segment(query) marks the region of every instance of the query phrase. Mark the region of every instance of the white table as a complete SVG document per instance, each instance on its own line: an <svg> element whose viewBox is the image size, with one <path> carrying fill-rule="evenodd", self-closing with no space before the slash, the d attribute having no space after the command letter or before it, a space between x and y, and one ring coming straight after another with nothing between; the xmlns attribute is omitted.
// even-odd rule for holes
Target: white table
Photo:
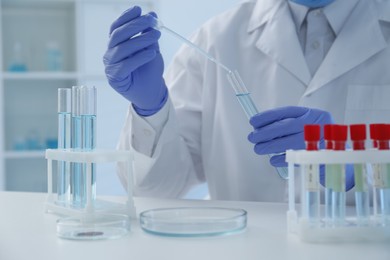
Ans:
<svg viewBox="0 0 390 260"><path fill-rule="evenodd" d="M248 210L248 227L243 233L223 237L203 238L179 238L161 237L149 234L141 230L137 222L132 223L132 229L129 235L115 240L91 241L73 241L56 238L56 222L57 216L44 213L44 203L46 199L46 194L32 193L0 192L0 260L22 260L26 259L53 260L76 260L80 259L87 260L113 259L140 260L147 259L160 260L164 259L171 260L180 259L193 260L216 259L231 260L272 259L321 260L345 259L358 260L390 260L390 242L374 243L310 244L302 242L295 236L286 234L286 204L257 203L253 202L197 201L179 200L167 200L140 198L134 198L138 213L144 210L163 207L192 206L216 206L240 208ZM117 197L112 199L119 202L125 199Z"/></svg>

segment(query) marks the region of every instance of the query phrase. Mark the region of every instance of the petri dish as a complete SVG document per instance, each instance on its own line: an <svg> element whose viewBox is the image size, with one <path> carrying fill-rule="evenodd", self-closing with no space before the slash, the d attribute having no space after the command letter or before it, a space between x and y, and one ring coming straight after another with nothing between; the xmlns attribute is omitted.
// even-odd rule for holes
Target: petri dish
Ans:
<svg viewBox="0 0 390 260"><path fill-rule="evenodd" d="M57 220L57 236L61 238L73 240L95 240L112 239L119 238L125 235L129 232L130 228L130 219L127 215L111 214L88 214L77 217L72 217L64 218Z"/></svg>
<svg viewBox="0 0 390 260"><path fill-rule="evenodd" d="M223 208L211 207L183 207L179 208L172 208L156 209L145 211L140 214L140 224L142 229L148 233L161 236L184 237L194 237L219 236L232 234L243 230L246 228L247 220L247 212L242 209Z"/></svg>

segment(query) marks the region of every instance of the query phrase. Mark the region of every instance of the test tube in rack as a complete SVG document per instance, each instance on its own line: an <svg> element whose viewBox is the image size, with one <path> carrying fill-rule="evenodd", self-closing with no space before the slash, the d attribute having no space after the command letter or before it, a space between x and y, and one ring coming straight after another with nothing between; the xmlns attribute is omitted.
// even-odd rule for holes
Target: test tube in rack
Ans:
<svg viewBox="0 0 390 260"><path fill-rule="evenodd" d="M370 213L369 208L369 194L367 174L367 168L366 164L354 164L355 195L356 215L358 225L368 225ZM366 126L363 124L357 124L353 125L350 125L350 135L352 142L353 150L358 151L365 150L366 130Z"/></svg>
<svg viewBox="0 0 390 260"><path fill-rule="evenodd" d="M67 88L59 88L58 91L58 149L67 149L71 148L71 89ZM57 188L57 202L63 204L68 204L70 201L70 162L60 161L58 163Z"/></svg>
<svg viewBox="0 0 390 260"><path fill-rule="evenodd" d="M332 218L332 206L333 182L334 168L332 164L326 164L325 167L325 218L327 223L331 223L330 222ZM328 150L333 150L332 131L332 129L333 125L329 124L325 125L324 124L324 129L325 149Z"/></svg>
<svg viewBox="0 0 390 260"><path fill-rule="evenodd" d="M374 179L375 193L379 194L380 215L382 224L385 225L390 225L390 163L378 163L374 169ZM390 136L390 125L386 124L378 124L376 128L376 132L377 144L378 150L390 150L389 144Z"/></svg>
<svg viewBox="0 0 390 260"><path fill-rule="evenodd" d="M308 220L310 224L315 225L320 223L320 197L319 164L306 164L301 166L302 174L302 193L301 197L303 198L302 203L302 217ZM307 151L319 151L320 131L320 125L304 125L304 137Z"/></svg>
<svg viewBox="0 0 390 260"><path fill-rule="evenodd" d="M332 197L332 225L337 226L343 225L345 223L346 211L346 185L345 181L346 175L345 168L345 164L334 164L334 174L332 174L332 184L333 188ZM333 149L336 151L345 151L345 149L347 138L348 127L345 125L335 125L332 127Z"/></svg>

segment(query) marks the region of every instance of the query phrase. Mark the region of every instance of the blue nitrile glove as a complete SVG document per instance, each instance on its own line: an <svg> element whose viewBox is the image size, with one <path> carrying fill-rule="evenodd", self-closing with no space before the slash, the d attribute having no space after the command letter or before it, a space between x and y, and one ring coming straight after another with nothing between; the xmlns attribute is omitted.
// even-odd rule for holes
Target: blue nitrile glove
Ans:
<svg viewBox="0 0 390 260"><path fill-rule="evenodd" d="M168 96L168 92L163 78L164 64L158 43L161 33L153 28L156 24L156 13L150 13L145 15L141 15L142 11L140 7L136 6L124 12L112 25L110 29L110 38L107 50L103 59L105 67L105 71L109 84L119 93L131 102L136 112L142 116L149 116L155 114L163 107L167 100Z"/></svg>
<svg viewBox="0 0 390 260"><path fill-rule="evenodd" d="M303 107L289 106L274 109L262 112L255 115L250 119L250 124L254 127L254 131L249 134L248 139L250 142L255 144L254 150L258 155L275 154L270 159L270 163L275 167L287 167L285 160L285 151L289 149L297 150L301 149L305 149L304 132L304 125L309 124L320 124L323 130L323 125L334 123L330 113L322 110ZM348 190L354 186L353 173L353 167L347 166L347 177L346 185ZM322 165L320 173L320 182L324 185L325 181L324 168ZM321 131L320 148L324 148L324 144L323 131Z"/></svg>

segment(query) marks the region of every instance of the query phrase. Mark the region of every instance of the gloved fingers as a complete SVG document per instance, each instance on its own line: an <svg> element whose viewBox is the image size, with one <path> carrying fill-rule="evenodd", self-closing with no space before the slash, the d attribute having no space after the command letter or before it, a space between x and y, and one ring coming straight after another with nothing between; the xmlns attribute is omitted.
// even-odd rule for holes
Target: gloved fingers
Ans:
<svg viewBox="0 0 390 260"><path fill-rule="evenodd" d="M283 154L275 155L270 158L270 164L275 167L287 167L288 165L285 160L286 160L286 157L284 153Z"/></svg>
<svg viewBox="0 0 390 260"><path fill-rule="evenodd" d="M110 36L114 30L132 20L140 16L141 16L142 10L139 6L133 6L122 13L118 19L113 22L110 28Z"/></svg>
<svg viewBox="0 0 390 260"><path fill-rule="evenodd" d="M274 122L272 124L264 126L260 128L254 129L248 136L248 140L253 143L265 142L268 141L286 136L291 135L297 134L303 132L305 122L297 118L287 118L280 121Z"/></svg>
<svg viewBox="0 0 390 260"><path fill-rule="evenodd" d="M299 133L297 134L291 135L276 139L265 142L256 143L254 149L255 153L260 155L267 154L280 153L284 152L289 149L299 150L304 148L304 140L303 133Z"/></svg>
<svg viewBox="0 0 390 260"><path fill-rule="evenodd" d="M136 18L130 21L115 29L112 33L109 41L108 48L112 48L121 43L126 41L131 38L138 35L139 34L149 28L153 28L156 24L156 22L155 18L151 15L147 14Z"/></svg>
<svg viewBox="0 0 390 260"><path fill-rule="evenodd" d="M149 31L143 34L133 38L121 44L107 50L106 54L104 56L104 60L105 64L112 64L117 63L129 57L131 57L137 53L151 46L158 46L157 42L161 35L160 31L154 30Z"/></svg>
<svg viewBox="0 0 390 260"><path fill-rule="evenodd" d="M106 74L109 81L112 86L124 86L123 81L128 79L131 75L131 72L153 60L156 56L156 51L147 49L134 55L130 58L125 59L118 63L112 64L107 65L105 69ZM114 88L119 90L116 87Z"/></svg>
<svg viewBox="0 0 390 260"><path fill-rule="evenodd" d="M300 107L290 106L288 107L284 107L268 110L257 114L253 116L250 120L250 124L255 128L260 128L278 121L290 118L296 118L301 116L308 112L309 109L305 107Z"/></svg>

